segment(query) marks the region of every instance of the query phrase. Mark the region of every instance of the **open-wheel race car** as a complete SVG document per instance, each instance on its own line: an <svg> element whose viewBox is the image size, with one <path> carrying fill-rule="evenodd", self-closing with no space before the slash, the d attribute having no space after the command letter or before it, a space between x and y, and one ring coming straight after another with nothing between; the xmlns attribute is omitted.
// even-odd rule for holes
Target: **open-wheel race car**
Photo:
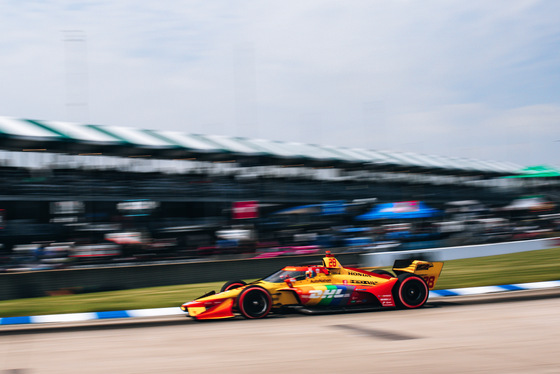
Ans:
<svg viewBox="0 0 560 374"><path fill-rule="evenodd" d="M385 307L408 308L420 308L427 302L429 290L434 288L443 266L443 262L432 262L416 260L397 260L392 269L393 273L379 269L370 271L342 266L336 258L328 252L320 265L288 266L277 272L266 277L248 284L243 281L232 281L225 283L219 293L212 291L192 301L184 303L180 308L196 320L231 318L239 314L248 319L256 319L265 317L270 313L280 313L292 310L308 313L323 311L347 311Z"/></svg>

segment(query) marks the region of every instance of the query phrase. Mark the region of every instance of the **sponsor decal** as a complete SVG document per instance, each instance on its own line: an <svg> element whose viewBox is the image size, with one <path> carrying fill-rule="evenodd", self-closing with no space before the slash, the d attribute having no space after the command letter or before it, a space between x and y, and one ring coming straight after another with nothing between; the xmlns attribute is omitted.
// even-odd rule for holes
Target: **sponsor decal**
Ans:
<svg viewBox="0 0 560 374"><path fill-rule="evenodd" d="M374 281L364 280L350 280L350 283L354 284L371 285L375 285L378 283Z"/></svg>
<svg viewBox="0 0 560 374"><path fill-rule="evenodd" d="M319 299L332 298L341 298L345 296L344 291L343 289L328 289L326 290L310 290L309 293L309 297L310 299L314 299L321 298Z"/></svg>
<svg viewBox="0 0 560 374"><path fill-rule="evenodd" d="M371 275L363 273L351 271L348 271L348 275L356 276L367 277L372 277Z"/></svg>
<svg viewBox="0 0 560 374"><path fill-rule="evenodd" d="M379 295L380 296L378 298L383 307L384 306L394 306L392 295Z"/></svg>
<svg viewBox="0 0 560 374"><path fill-rule="evenodd" d="M311 284L312 283L330 283L332 280L329 278L319 278L317 279L313 279L309 280Z"/></svg>

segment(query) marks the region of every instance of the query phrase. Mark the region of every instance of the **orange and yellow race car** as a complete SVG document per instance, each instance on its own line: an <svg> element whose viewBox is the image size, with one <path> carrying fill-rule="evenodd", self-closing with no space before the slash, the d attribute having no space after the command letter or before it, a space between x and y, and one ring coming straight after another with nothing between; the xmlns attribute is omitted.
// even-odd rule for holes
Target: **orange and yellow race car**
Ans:
<svg viewBox="0 0 560 374"><path fill-rule="evenodd" d="M429 290L434 287L443 267L443 262L431 262L416 260L397 260L392 269L395 274L382 270L369 271L342 266L334 256L327 252L320 265L296 266L288 266L269 276L248 284L242 281L231 281L224 284L219 294L212 291L193 301L184 303L180 308L190 316L198 320L230 318L238 314L250 319L263 318L272 312L279 313L293 309L306 313L321 311L347 311L359 309L369 309L382 307L415 308L422 307L428 298Z"/></svg>

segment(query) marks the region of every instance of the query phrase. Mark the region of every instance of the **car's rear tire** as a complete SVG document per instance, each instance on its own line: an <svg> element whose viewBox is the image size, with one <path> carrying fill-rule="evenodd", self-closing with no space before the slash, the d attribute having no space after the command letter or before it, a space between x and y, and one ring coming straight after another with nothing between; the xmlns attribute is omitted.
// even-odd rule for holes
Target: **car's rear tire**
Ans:
<svg viewBox="0 0 560 374"><path fill-rule="evenodd" d="M269 292L265 289L259 286L250 286L241 291L238 298L238 310L246 319L253 319L264 318L271 311L272 305L272 298Z"/></svg>
<svg viewBox="0 0 560 374"><path fill-rule="evenodd" d="M395 277L395 275L388 271L380 269L374 269L376 270L372 270L371 273L377 274L390 276L391 277Z"/></svg>
<svg viewBox="0 0 560 374"><path fill-rule="evenodd" d="M414 274L408 273L398 275L398 280L393 288L393 295L396 306L400 308L409 308L407 309L419 308L423 306L427 300L429 291L426 282L420 277Z"/></svg>
<svg viewBox="0 0 560 374"><path fill-rule="evenodd" d="M234 281L229 281L224 284L221 289L220 292L222 292L237 288L247 285L245 284L247 283L241 280L232 280Z"/></svg>

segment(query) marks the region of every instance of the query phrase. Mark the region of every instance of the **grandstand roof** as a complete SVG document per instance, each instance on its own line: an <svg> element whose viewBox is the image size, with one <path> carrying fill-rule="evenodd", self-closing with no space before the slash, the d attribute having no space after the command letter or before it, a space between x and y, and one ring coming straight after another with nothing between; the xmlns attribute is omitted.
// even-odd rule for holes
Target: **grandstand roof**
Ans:
<svg viewBox="0 0 560 374"><path fill-rule="evenodd" d="M122 126L111 126L52 121L20 119L8 117L0 117L0 148L17 151L38 149L45 151L73 154L93 153L127 157L128 156L141 155L165 159L195 159L204 161L233 160L241 164L276 164L335 167L346 168L362 168L374 170L393 170L450 174L499 176L523 174L523 166L512 163L451 157L403 152L396 152L268 140L218 135L191 134L173 131L148 130Z"/></svg>

